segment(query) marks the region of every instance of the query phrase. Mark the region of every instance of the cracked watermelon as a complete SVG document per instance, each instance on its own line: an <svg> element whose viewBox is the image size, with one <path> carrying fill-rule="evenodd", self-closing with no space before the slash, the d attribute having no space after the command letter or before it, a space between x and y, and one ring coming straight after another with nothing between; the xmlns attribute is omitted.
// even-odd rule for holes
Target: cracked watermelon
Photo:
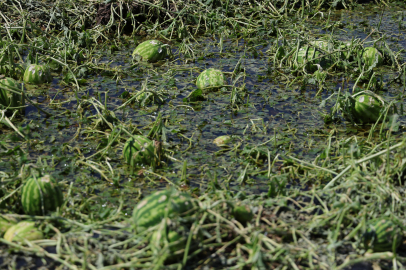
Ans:
<svg viewBox="0 0 406 270"><path fill-rule="evenodd" d="M167 50L168 50L166 46L160 41L156 40L148 40L138 45L132 54L133 58L137 55L141 56L143 60L151 62L156 62L160 60L162 60L166 57L168 53Z"/></svg>
<svg viewBox="0 0 406 270"><path fill-rule="evenodd" d="M168 211L168 218L175 217L173 216L179 215L193 208L193 202L189 194L181 192L172 188L170 189L159 191L152 194L140 201L134 209L133 214L133 220L135 228L139 231L144 230L148 228L156 225L160 223L165 216L166 211Z"/></svg>
<svg viewBox="0 0 406 270"><path fill-rule="evenodd" d="M51 211L54 211L63 204L63 195L60 189L54 179L49 175L45 175L38 178L31 178L27 180L22 190L21 199L22 205L25 213L29 215L44 215Z"/></svg>
<svg viewBox="0 0 406 270"><path fill-rule="evenodd" d="M23 79L25 83L32 84L40 84L53 81L52 80L52 79L49 68L48 66L44 65L31 64L25 71Z"/></svg>
<svg viewBox="0 0 406 270"><path fill-rule="evenodd" d="M4 235L4 239L11 242L13 241L16 242L22 242L25 240L30 240L28 241L44 239L44 237L43 233L35 226L35 222L29 221L18 222L17 224L12 226L8 229Z"/></svg>
<svg viewBox="0 0 406 270"><path fill-rule="evenodd" d="M197 88L202 90L206 88L214 87L220 87L224 85L226 81L224 74L219 70L212 68L211 68L202 72L198 77L196 83Z"/></svg>
<svg viewBox="0 0 406 270"><path fill-rule="evenodd" d="M402 232L401 228L389 220L382 219L380 220L371 222L368 226L366 231L363 236L363 242L365 250L372 250L375 252L380 252L396 250L402 242Z"/></svg>

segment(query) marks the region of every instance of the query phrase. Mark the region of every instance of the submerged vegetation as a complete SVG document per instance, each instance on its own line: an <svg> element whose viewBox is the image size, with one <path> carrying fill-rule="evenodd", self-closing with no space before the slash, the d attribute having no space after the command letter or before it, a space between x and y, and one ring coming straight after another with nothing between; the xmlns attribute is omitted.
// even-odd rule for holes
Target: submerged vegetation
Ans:
<svg viewBox="0 0 406 270"><path fill-rule="evenodd" d="M9 269L364 269L406 269L406 224L405 205L406 154L404 100L406 85L405 1L305 0L245 0L171 1L153 0L125 1L30 1L0 0L0 268Z"/></svg>

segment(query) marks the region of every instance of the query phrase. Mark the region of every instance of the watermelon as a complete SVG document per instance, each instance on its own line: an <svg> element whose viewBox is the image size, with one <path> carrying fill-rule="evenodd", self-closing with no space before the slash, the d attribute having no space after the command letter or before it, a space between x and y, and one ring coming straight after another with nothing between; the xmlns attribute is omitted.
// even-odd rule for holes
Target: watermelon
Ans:
<svg viewBox="0 0 406 270"><path fill-rule="evenodd" d="M202 90L206 88L213 87L220 87L224 85L226 81L224 74L219 70L212 68L211 68L202 72L198 77L196 83L197 88Z"/></svg>
<svg viewBox="0 0 406 270"><path fill-rule="evenodd" d="M385 101L381 97L370 91L364 91L356 93L352 97L353 101L352 106L352 111L353 117L356 122L367 123L373 123L377 121L380 115L381 110L385 105ZM383 118L380 119L383 120Z"/></svg>
<svg viewBox="0 0 406 270"><path fill-rule="evenodd" d="M168 211L168 217L170 218L184 213L194 207L193 202L189 194L181 192L172 188L153 193L139 202L134 209L133 214L133 220L135 228L139 231L141 231L156 225L160 223L165 216L165 212Z"/></svg>
<svg viewBox="0 0 406 270"><path fill-rule="evenodd" d="M220 136L216 138L213 142L215 144L220 147L228 146L226 145L231 142L232 139L231 136L227 135L222 135L224 136Z"/></svg>
<svg viewBox="0 0 406 270"><path fill-rule="evenodd" d="M53 81L52 80L52 79L49 68L47 65L43 65L31 64L25 71L23 79L25 83L32 84L40 84Z"/></svg>
<svg viewBox="0 0 406 270"><path fill-rule="evenodd" d="M150 243L151 249L154 255L158 256L159 255L166 255L165 262L171 262L175 261L183 256L183 252L180 252L185 249L186 245L187 239L177 232L173 230L167 228L165 229L160 229L155 231L152 235L150 239ZM160 252L166 245L169 245L168 253L160 254Z"/></svg>
<svg viewBox="0 0 406 270"><path fill-rule="evenodd" d="M11 242L13 241L18 242L23 242L25 238L25 240L30 240L28 241L44 239L44 237L43 233L35 226L35 222L29 221L18 222L17 224L12 226L8 229L4 235L4 239Z"/></svg>
<svg viewBox="0 0 406 270"><path fill-rule="evenodd" d="M138 165L153 165L155 161L156 155L161 150L155 148L155 142L141 135L134 135L128 139L124 146L123 151L123 156L126 161L130 166L134 167Z"/></svg>
<svg viewBox="0 0 406 270"><path fill-rule="evenodd" d="M238 206L234 207L233 212L233 214L236 220L240 222L241 224L245 225L246 223L251 221L254 215L253 214L249 206L245 205L240 205L242 206Z"/></svg>
<svg viewBox="0 0 406 270"><path fill-rule="evenodd" d="M11 107L15 107L22 106L22 96L8 91L6 89L16 88L20 90L21 86L17 81L12 78L6 77L7 78L0 79L0 86L5 88L0 88L0 104L6 107L10 106Z"/></svg>
<svg viewBox="0 0 406 270"><path fill-rule="evenodd" d="M55 210L63 204L63 195L55 180L49 175L45 175L39 178L35 178L33 177L27 180L22 190L21 199L22 205L25 213L29 215L44 215L51 211Z"/></svg>
<svg viewBox="0 0 406 270"><path fill-rule="evenodd" d="M368 224L365 232L363 236L363 242L365 250L373 250L374 252L378 252L391 251L399 246L402 242L402 231L400 227L395 224L391 221L386 219L382 219L373 221Z"/></svg>
<svg viewBox="0 0 406 270"><path fill-rule="evenodd" d="M155 40L148 40L138 45L132 54L133 58L137 55L141 56L143 60L151 62L156 62L160 60L162 60L166 57L168 53L168 49L161 41Z"/></svg>
<svg viewBox="0 0 406 270"><path fill-rule="evenodd" d="M297 63L293 62L293 68L297 68L302 65L307 61L317 58L321 56L321 53L316 49L315 48L306 46L301 48L296 52L293 55L294 59ZM311 72L313 72L318 69L316 64L321 64L321 58L314 60L306 64L306 69Z"/></svg>
<svg viewBox="0 0 406 270"><path fill-rule="evenodd" d="M367 68L371 67L375 62L377 68L383 64L383 57L382 55L376 48L372 47L366 47L362 52L362 58L363 62L366 66L366 68Z"/></svg>
<svg viewBox="0 0 406 270"><path fill-rule="evenodd" d="M16 219L6 215L1 215L0 213L0 236L4 236L3 235L9 228L17 223Z"/></svg>

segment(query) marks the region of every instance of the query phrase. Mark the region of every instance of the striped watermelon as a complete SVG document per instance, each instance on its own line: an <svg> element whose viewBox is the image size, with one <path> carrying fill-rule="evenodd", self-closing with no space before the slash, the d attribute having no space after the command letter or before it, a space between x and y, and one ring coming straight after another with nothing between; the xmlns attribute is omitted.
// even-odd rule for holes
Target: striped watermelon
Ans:
<svg viewBox="0 0 406 270"><path fill-rule="evenodd" d="M156 62L163 59L167 56L168 53L167 48L161 41L155 40L148 40L138 45L132 54L133 58L137 55L141 56L144 60L151 62Z"/></svg>
<svg viewBox="0 0 406 270"><path fill-rule="evenodd" d="M368 68L374 64L375 62L377 68L383 64L383 57L382 55L376 48L372 47L366 47L362 52L362 59L367 68Z"/></svg>
<svg viewBox="0 0 406 270"><path fill-rule="evenodd" d="M153 165L155 158L155 152L158 150L155 150L154 142L147 138L141 135L134 135L129 139L128 139L124 146L123 151L123 156L127 163L132 167L139 165Z"/></svg>
<svg viewBox="0 0 406 270"><path fill-rule="evenodd" d="M8 229L4 235L4 239L11 242L13 241L18 242L23 242L25 238L25 240L30 240L28 241L44 239L44 237L43 233L35 226L35 222L29 221L18 222L17 224L12 226Z"/></svg>
<svg viewBox="0 0 406 270"><path fill-rule="evenodd" d="M0 88L0 104L6 107L11 106L9 107L13 107L22 106L21 102L22 96L8 91L6 89L16 88L20 90L21 86L17 81L12 78L7 77L0 80L0 86L5 88Z"/></svg>
<svg viewBox="0 0 406 270"><path fill-rule="evenodd" d="M316 48L306 46L301 48L298 51L293 54L293 68L297 68L302 65L307 61L317 58L321 56L321 54ZM318 69L316 64L321 64L321 57L320 59L314 60L306 64L306 69L311 72L312 72Z"/></svg>
<svg viewBox="0 0 406 270"><path fill-rule="evenodd" d="M48 66L44 65L31 64L25 71L23 79L25 83L32 84L40 84L53 81L52 80L52 79L49 68Z"/></svg>
<svg viewBox="0 0 406 270"><path fill-rule="evenodd" d="M380 115L380 110L385 106L385 101L381 97L370 91L364 91L356 93L352 96L353 102L352 112L355 121L363 123L373 123L377 121Z"/></svg>
<svg viewBox="0 0 406 270"><path fill-rule="evenodd" d="M55 180L49 175L46 175L39 178L31 178L27 180L22 190L21 199L22 205L25 213L31 215L45 215L47 212L55 210L63 204L63 195Z"/></svg>
<svg viewBox="0 0 406 270"><path fill-rule="evenodd" d="M0 236L1 236L11 227L17 223L16 219L6 215L1 215L0 213Z"/></svg>
<svg viewBox="0 0 406 270"><path fill-rule="evenodd" d="M211 68L202 72L198 77L196 83L197 88L202 90L206 88L213 87L220 87L224 85L226 81L224 74L219 70L212 68Z"/></svg>
<svg viewBox="0 0 406 270"><path fill-rule="evenodd" d="M391 251L399 246L402 242L402 233L401 228L389 220L383 219L371 222L368 226L366 231L363 236L363 242L365 250L373 250L374 252L378 252Z"/></svg>
<svg viewBox="0 0 406 270"><path fill-rule="evenodd" d="M165 216L166 211L168 211L168 218L181 214L193 208L193 203L191 198L189 194L181 192L172 188L172 189L163 190L152 194L140 201L134 209L133 214L133 220L135 228L139 231L143 230L156 225L160 223Z"/></svg>

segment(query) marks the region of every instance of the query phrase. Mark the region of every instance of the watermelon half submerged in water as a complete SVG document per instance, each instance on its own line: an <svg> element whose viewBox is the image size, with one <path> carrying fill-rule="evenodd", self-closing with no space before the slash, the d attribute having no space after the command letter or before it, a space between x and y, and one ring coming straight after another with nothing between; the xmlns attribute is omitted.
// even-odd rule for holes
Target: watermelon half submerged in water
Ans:
<svg viewBox="0 0 406 270"><path fill-rule="evenodd" d="M52 77L50 73L49 67L47 65L43 65L31 64L25 71L23 79L27 84L40 84L52 81Z"/></svg>
<svg viewBox="0 0 406 270"><path fill-rule="evenodd" d="M165 216L167 210L168 218L184 213L193 208L194 206L192 199L190 195L179 191L174 189L168 189L166 190L159 191L152 194L140 201L134 209L133 214L133 220L135 228L139 231L143 230L156 225L160 223Z"/></svg>
<svg viewBox="0 0 406 270"><path fill-rule="evenodd" d="M155 40L148 40L138 45L132 54L133 58L137 55L141 56L143 60L151 62L156 62L160 60L163 60L168 54L168 50L167 46L162 43L161 41Z"/></svg>
<svg viewBox="0 0 406 270"><path fill-rule="evenodd" d="M222 71L212 68L211 68L202 72L198 77L196 83L197 88L202 90L208 88L213 88L220 87L224 85L225 85L226 80L224 75Z"/></svg>

